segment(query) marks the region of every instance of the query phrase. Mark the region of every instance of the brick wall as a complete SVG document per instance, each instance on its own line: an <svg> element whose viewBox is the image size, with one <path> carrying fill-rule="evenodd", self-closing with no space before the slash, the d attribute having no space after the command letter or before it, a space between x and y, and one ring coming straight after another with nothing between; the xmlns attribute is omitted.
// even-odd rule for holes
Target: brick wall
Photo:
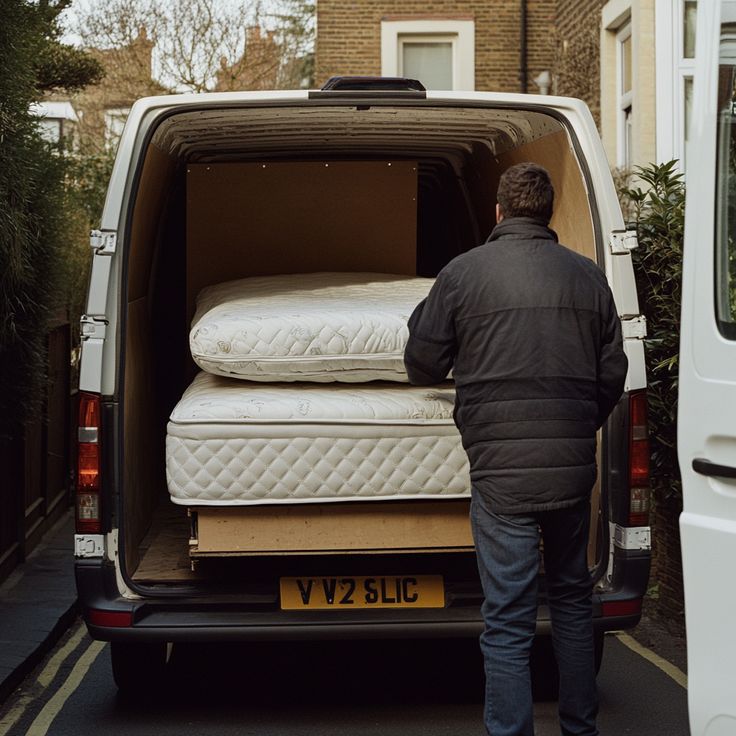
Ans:
<svg viewBox="0 0 736 736"><path fill-rule="evenodd" d="M381 19L471 19L475 21L476 75L476 90L519 92L520 9L520 0L438 0L427 2L415 0L317 0L316 82L319 87L332 75L377 75L381 73ZM528 69L529 91L537 91L531 79L546 69L551 69L554 59L554 37L555 3L548 0L528 0Z"/></svg>
<svg viewBox="0 0 736 736"><path fill-rule="evenodd" d="M652 535L652 565L650 577L650 587L652 594L650 611L666 623L671 632L684 636L685 626L683 578L680 541L679 518L682 508L681 500L674 498L657 499L651 519Z"/></svg>
<svg viewBox="0 0 736 736"><path fill-rule="evenodd" d="M606 0L557 0L554 41L555 48L554 69L554 81L557 94L582 98L588 105L600 128L600 44L601 10Z"/></svg>

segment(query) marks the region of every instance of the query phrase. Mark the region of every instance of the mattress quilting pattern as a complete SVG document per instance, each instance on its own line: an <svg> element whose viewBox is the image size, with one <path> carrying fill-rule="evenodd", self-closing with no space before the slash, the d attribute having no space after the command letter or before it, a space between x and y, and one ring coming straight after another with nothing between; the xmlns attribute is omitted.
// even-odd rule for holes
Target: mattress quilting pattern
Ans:
<svg viewBox="0 0 736 736"><path fill-rule="evenodd" d="M470 488L468 462L452 417L454 391L451 385L434 388L403 386L355 387L300 384L254 387L201 372L170 416L166 444L168 485L173 502L186 505L236 505L468 496Z"/></svg>
<svg viewBox="0 0 736 736"><path fill-rule="evenodd" d="M402 354L408 337L407 321L415 306L428 294L434 279L381 274L320 272L241 279L205 288L199 296L190 334L190 351L199 367L213 374L265 382L284 381L343 382L360 383L374 380L407 381Z"/></svg>

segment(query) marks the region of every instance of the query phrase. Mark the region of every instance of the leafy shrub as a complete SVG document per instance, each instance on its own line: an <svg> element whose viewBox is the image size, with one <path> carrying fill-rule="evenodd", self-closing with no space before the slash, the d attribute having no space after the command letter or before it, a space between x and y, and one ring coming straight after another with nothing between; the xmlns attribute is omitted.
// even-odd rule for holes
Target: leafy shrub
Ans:
<svg viewBox="0 0 736 736"><path fill-rule="evenodd" d="M26 0L7 0L3 5L0 27L0 238L0 417L0 435L10 435L27 418L40 409L42 396L40 389L45 373L46 326L66 305L63 285L69 229L66 161L60 151L43 140L38 131L38 120L29 110L31 104L40 99L46 90L67 87L75 89L100 77L101 68L84 54L59 43L58 15L69 2L37 3Z"/></svg>
<svg viewBox="0 0 736 736"><path fill-rule="evenodd" d="M639 248L632 252L640 306L647 321L648 336L645 343L648 375L649 423L651 448L652 482L655 498L682 497L681 481L677 456L677 404L682 268L682 254L684 230L685 187L682 174L677 172L675 160L665 164L636 167L633 173L642 184L622 188L621 195L638 232Z"/></svg>

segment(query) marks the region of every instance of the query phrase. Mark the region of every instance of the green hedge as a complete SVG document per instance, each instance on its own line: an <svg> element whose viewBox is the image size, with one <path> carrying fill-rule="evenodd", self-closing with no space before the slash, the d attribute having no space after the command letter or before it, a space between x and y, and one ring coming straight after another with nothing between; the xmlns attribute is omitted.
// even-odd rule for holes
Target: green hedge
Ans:
<svg viewBox="0 0 736 736"><path fill-rule="evenodd" d="M640 306L647 321L648 335L645 344L648 379L649 418L652 470L652 487L656 498L682 497L681 480L677 456L677 404L683 243L684 225L685 188L682 174L677 172L675 160L661 165L653 164L635 169L634 174L640 183L636 186L624 186L621 191L625 209L631 217L638 233L639 246L632 254Z"/></svg>
<svg viewBox="0 0 736 736"><path fill-rule="evenodd" d="M82 53L59 42L58 14L69 4L63 0L56 3L3 0L0 27L0 231L0 435L10 435L28 415L38 411L42 402L41 389L45 371L45 344L47 323L68 303L64 281L69 272L67 268L71 202L66 190L67 164L63 153L40 137L37 117L30 112L31 104L43 98L45 92L58 88L75 89L100 78L102 72L98 64Z"/></svg>

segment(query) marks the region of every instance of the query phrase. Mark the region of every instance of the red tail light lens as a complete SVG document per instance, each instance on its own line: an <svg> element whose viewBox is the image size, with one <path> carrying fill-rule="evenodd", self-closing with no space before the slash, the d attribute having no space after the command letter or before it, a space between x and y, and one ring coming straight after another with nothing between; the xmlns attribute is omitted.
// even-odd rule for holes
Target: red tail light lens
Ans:
<svg viewBox="0 0 736 736"><path fill-rule="evenodd" d="M83 427L99 429L100 425L100 400L97 394L81 393L80 397L79 412L79 427Z"/></svg>
<svg viewBox="0 0 736 736"><path fill-rule="evenodd" d="M87 618L90 624L96 626L122 628L123 627L129 627L133 625L133 615L132 611L123 612L113 611L107 611L96 609L89 609L87 612Z"/></svg>
<svg viewBox="0 0 736 736"><path fill-rule="evenodd" d="M101 463L99 438L100 432L100 398L97 394L80 393L79 405L78 445L77 458L76 529L78 533L101 533L100 492L101 486Z"/></svg>
<svg viewBox="0 0 736 736"><path fill-rule="evenodd" d="M604 601L602 604L602 616L607 617L639 615L642 609L642 598L637 599L614 601Z"/></svg>
<svg viewBox="0 0 736 736"><path fill-rule="evenodd" d="M647 399L645 391L631 393L630 398L629 478L630 496L630 509L628 522L630 526L647 526L649 522L649 516L651 499L650 494L650 453L647 418Z"/></svg>

